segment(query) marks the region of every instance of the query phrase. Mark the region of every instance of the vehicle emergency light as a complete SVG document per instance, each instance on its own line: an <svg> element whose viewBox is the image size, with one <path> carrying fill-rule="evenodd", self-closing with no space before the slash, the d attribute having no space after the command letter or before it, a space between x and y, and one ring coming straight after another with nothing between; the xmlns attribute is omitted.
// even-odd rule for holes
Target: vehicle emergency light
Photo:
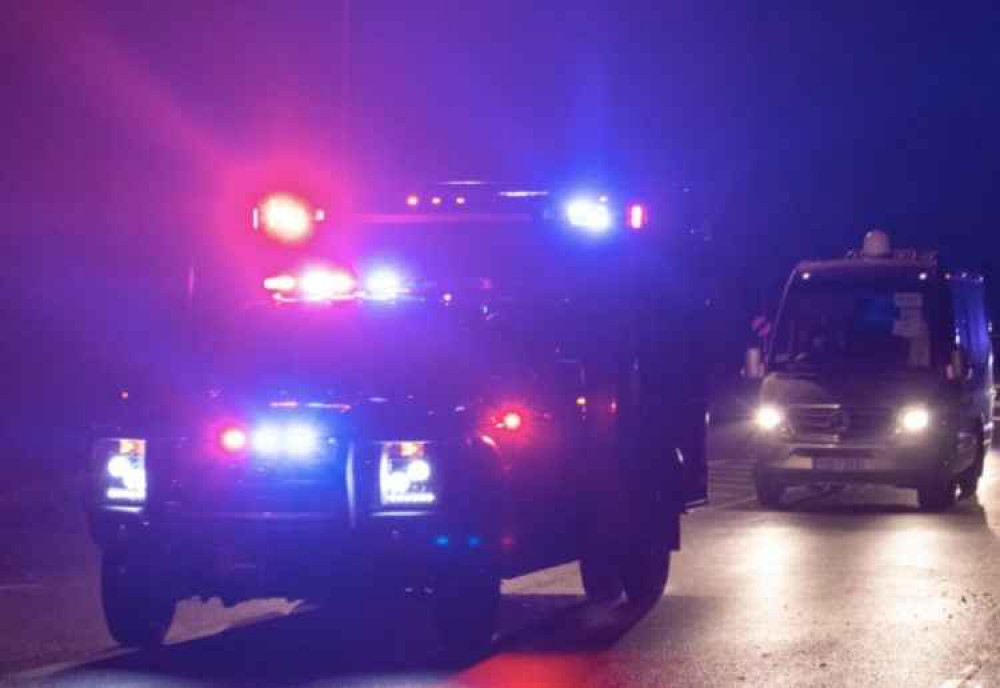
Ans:
<svg viewBox="0 0 1000 688"><path fill-rule="evenodd" d="M581 197L572 200L567 204L565 210L569 225L595 233L604 233L612 227L612 212L604 201Z"/></svg>
<svg viewBox="0 0 1000 688"><path fill-rule="evenodd" d="M246 432L240 428L236 427L230 427L225 429L220 433L219 440L220 444L225 451L232 453L240 452L247 447L248 441Z"/></svg>
<svg viewBox="0 0 1000 688"><path fill-rule="evenodd" d="M523 416L516 411L506 411L501 417L497 425L498 428L513 432L520 430L524 422Z"/></svg>
<svg viewBox="0 0 1000 688"><path fill-rule="evenodd" d="M384 268L374 271L365 281L365 289L367 297L375 300L393 300L405 292L403 281L400 275L391 269Z"/></svg>
<svg viewBox="0 0 1000 688"><path fill-rule="evenodd" d="M314 301L325 300L349 296L354 292L356 285L355 278L346 272L338 270L329 270L316 268L305 272L299 280L299 286L305 299Z"/></svg>
<svg viewBox="0 0 1000 688"><path fill-rule="evenodd" d="M881 230L875 229L866 234L863 241L862 253L863 257L872 258L888 257L892 254L890 240L888 234Z"/></svg>
<svg viewBox="0 0 1000 688"><path fill-rule="evenodd" d="M645 207L640 204L632 204L628 210L628 223L630 228L634 230L639 230L645 227L647 220L647 215Z"/></svg>
<svg viewBox="0 0 1000 688"><path fill-rule="evenodd" d="M321 222L325 217L325 212L320 209L313 209L303 200L289 194L279 193L267 197L253 212L253 229L262 230L271 237L284 243L293 244L304 242L312 235L315 222Z"/></svg>
<svg viewBox="0 0 1000 688"><path fill-rule="evenodd" d="M264 279L264 288L269 291L286 292L295 290L298 283L295 277L291 275L278 275Z"/></svg>

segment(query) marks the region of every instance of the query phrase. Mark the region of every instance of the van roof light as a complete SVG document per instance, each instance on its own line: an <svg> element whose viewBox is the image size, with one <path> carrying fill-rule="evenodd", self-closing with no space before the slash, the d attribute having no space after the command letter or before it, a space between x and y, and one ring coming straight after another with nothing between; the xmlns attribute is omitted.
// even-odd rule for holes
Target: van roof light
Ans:
<svg viewBox="0 0 1000 688"><path fill-rule="evenodd" d="M862 257L869 258L882 258L891 256L892 252L890 239L887 233L879 229L873 229L866 234L863 241L862 252Z"/></svg>

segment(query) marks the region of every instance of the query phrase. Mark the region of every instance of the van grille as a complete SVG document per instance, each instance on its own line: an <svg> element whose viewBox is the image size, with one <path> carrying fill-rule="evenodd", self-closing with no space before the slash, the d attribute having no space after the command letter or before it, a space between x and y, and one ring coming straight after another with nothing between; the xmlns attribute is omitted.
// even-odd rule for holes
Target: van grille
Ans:
<svg viewBox="0 0 1000 688"><path fill-rule="evenodd" d="M789 409L789 424L792 435L798 438L822 438L827 441L855 440L883 438L894 431L894 415L891 409L886 408L823 406L799 406Z"/></svg>

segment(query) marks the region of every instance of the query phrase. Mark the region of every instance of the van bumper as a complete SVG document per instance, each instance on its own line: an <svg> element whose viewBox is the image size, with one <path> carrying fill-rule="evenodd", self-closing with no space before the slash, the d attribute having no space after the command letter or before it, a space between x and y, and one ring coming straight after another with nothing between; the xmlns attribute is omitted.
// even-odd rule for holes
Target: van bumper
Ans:
<svg viewBox="0 0 1000 688"><path fill-rule="evenodd" d="M958 471L953 464L954 451L948 451L938 439L928 438L926 442L902 444L815 444L777 441L760 441L755 450L755 470L757 477L782 486L790 486L819 483L838 483L880 484L908 488L917 488L930 483L938 483Z"/></svg>

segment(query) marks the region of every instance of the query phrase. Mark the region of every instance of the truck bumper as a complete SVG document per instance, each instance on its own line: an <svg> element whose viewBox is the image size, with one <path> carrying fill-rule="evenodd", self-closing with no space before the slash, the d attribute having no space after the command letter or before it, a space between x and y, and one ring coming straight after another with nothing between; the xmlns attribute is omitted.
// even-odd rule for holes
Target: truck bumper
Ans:
<svg viewBox="0 0 1000 688"><path fill-rule="evenodd" d="M299 513L291 514L187 514L155 517L135 507L106 507L90 512L91 535L104 552L138 554L155 559L178 585L177 597L220 595L226 602L265 596L313 598L325 596L343 577L374 576L379 582L410 586L428 585L439 572L457 564L499 565L500 539L482 530L458 526L459 520L440 513L412 512L387 512L368 514L352 527L326 514Z"/></svg>

